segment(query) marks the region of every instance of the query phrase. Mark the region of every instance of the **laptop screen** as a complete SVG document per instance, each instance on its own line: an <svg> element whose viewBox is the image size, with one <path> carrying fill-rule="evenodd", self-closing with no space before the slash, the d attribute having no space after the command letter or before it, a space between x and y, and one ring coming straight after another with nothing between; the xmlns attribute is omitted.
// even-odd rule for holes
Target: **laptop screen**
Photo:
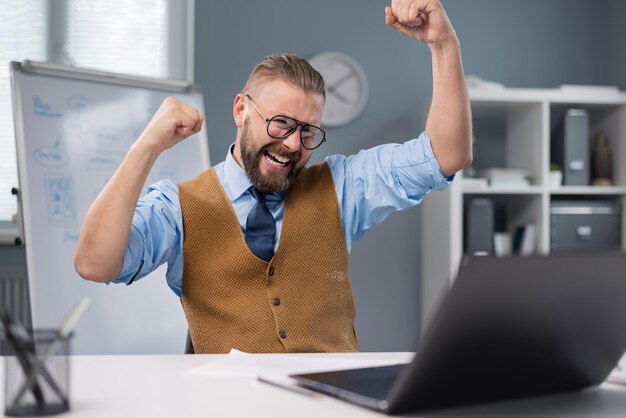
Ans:
<svg viewBox="0 0 626 418"><path fill-rule="evenodd" d="M575 253L547 256L504 258L479 257L463 260L458 277L418 347L414 362L405 368L394 384L388 397L391 410L423 409L570 391L601 383L610 372L626 348L626 256L621 253Z"/></svg>

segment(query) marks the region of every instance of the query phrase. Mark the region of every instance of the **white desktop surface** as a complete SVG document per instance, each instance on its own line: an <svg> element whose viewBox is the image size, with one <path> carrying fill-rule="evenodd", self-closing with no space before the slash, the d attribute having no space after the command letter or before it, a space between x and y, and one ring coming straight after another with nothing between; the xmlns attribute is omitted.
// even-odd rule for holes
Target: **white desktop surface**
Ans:
<svg viewBox="0 0 626 418"><path fill-rule="evenodd" d="M104 418L143 417L273 417L380 417L384 415L325 396L313 398L262 383L250 377L211 377L190 375L186 372L220 357L216 355L136 355L132 356L72 356L71 361L70 401L71 411L59 417L100 417ZM600 387L577 393L479 405L469 407L421 412L410 416L473 417L626 417L626 387L605 384ZM318 354L322 356L405 361L411 359L411 353L354 353L350 354ZM4 358L0 364L0 411L4 411Z"/></svg>

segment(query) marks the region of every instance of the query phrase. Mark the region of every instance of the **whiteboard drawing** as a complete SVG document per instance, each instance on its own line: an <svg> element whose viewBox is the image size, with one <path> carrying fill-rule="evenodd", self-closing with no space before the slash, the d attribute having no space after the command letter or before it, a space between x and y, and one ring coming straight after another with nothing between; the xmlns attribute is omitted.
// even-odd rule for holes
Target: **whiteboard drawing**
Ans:
<svg viewBox="0 0 626 418"><path fill-rule="evenodd" d="M90 122L83 118L76 115L71 115L66 119L64 120L62 126L63 126L63 130L69 133L78 134L85 134L91 131L92 129Z"/></svg>
<svg viewBox="0 0 626 418"><path fill-rule="evenodd" d="M71 177L64 175L55 174L46 176L46 196L48 208L48 217L50 225L66 227L76 225L77 221L74 200L73 186Z"/></svg>
<svg viewBox="0 0 626 418"><path fill-rule="evenodd" d="M53 119L59 119L62 117L62 113L57 111L52 110L52 107L45 101L41 97L37 95L33 97L33 108L34 106L33 115Z"/></svg>
<svg viewBox="0 0 626 418"><path fill-rule="evenodd" d="M147 107L143 109L143 113L138 114L138 120L135 124L134 128L132 130L131 136L134 138L138 138L147 126L151 120L153 115L156 113L157 107Z"/></svg>
<svg viewBox="0 0 626 418"><path fill-rule="evenodd" d="M108 153L94 152L86 152L86 169L89 171L106 171L108 175L108 173L114 171L120 164L124 156L123 154Z"/></svg>
<svg viewBox="0 0 626 418"><path fill-rule="evenodd" d="M97 144L97 149L119 149L120 144L122 139L122 136L119 130L112 127L105 127L100 128L96 130L94 138Z"/></svg>
<svg viewBox="0 0 626 418"><path fill-rule="evenodd" d="M68 163L69 158L65 150L57 146L50 146L44 145L37 148L33 153L33 157L36 162L40 165L46 168L58 168L62 167Z"/></svg>
<svg viewBox="0 0 626 418"><path fill-rule="evenodd" d="M79 279L73 261L82 223L86 212L115 171L162 101L170 94L202 110L202 93L188 84L161 80L130 78L117 74L104 75L100 72L93 74L88 70L43 63L11 63L16 128L16 144L25 229L24 233L33 324L36 328L51 328L57 326L76 302L86 296L92 298L92 305L77 326L72 348L74 354L171 354L184 352L187 324L179 300L166 284L166 264L132 286L102 286ZM187 140L160 157L159 163L151 173L150 183L167 178L177 182L193 178L209 166L208 140L204 128L195 140Z"/></svg>
<svg viewBox="0 0 626 418"><path fill-rule="evenodd" d="M92 100L86 97L80 96L73 96L67 99L67 104L70 109L76 112L85 112L89 110L92 106Z"/></svg>
<svg viewBox="0 0 626 418"><path fill-rule="evenodd" d="M65 231L63 237L63 243L65 244L70 243L74 244L78 241L79 235L77 232L69 231Z"/></svg>
<svg viewBox="0 0 626 418"><path fill-rule="evenodd" d="M179 171L178 167L174 166L159 166L157 162L153 168L150 173L145 184L149 185L155 183L160 180L164 179L168 179L175 183L180 180Z"/></svg>

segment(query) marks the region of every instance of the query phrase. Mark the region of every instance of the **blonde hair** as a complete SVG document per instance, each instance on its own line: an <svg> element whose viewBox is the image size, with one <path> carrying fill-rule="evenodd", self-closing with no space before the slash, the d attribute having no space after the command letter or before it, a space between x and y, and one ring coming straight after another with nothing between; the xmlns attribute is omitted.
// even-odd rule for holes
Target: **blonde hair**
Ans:
<svg viewBox="0 0 626 418"><path fill-rule="evenodd" d="M282 80L290 83L300 88L307 93L316 93L325 98L325 94L324 81L320 73L313 68L304 58L291 54L282 54L278 55L268 55L259 63L254 68L244 86L242 91L247 92L258 87L263 83L276 80Z"/></svg>

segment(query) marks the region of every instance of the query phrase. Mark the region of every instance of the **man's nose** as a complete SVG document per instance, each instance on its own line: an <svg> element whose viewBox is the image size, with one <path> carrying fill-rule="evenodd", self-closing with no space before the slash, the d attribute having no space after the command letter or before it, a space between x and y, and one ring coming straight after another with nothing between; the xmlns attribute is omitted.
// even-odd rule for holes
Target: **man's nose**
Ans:
<svg viewBox="0 0 626 418"><path fill-rule="evenodd" d="M288 148L290 152L294 152L299 150L301 145L300 135L301 135L300 131L300 127L297 127L288 137L284 138L282 142L284 147Z"/></svg>

